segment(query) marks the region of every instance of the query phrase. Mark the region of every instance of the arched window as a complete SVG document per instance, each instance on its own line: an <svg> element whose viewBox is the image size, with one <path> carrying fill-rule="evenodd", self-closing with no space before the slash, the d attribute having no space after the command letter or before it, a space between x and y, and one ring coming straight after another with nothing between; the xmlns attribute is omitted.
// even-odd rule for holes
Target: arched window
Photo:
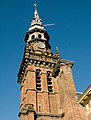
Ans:
<svg viewBox="0 0 91 120"><path fill-rule="evenodd" d="M35 37L35 35L33 35L32 34L31 39L34 39Z"/></svg>
<svg viewBox="0 0 91 120"><path fill-rule="evenodd" d="M41 40L42 36L41 34L40 34L38 34L38 38L40 38Z"/></svg>

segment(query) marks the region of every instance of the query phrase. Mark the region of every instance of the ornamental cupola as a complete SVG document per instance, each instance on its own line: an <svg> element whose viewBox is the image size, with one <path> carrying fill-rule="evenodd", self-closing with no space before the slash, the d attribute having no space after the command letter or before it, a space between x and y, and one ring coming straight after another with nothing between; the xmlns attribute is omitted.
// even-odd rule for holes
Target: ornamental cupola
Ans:
<svg viewBox="0 0 91 120"><path fill-rule="evenodd" d="M48 42L50 38L48 34L44 28L43 23L42 25L42 21L39 17L39 15L37 10L37 6L38 5L34 4L35 8L34 14L34 18L33 18L30 26L28 31L26 33L25 39L26 45L27 43L30 47L31 48L32 47L35 52L36 50L36 53L45 52L46 52L46 55L49 51L50 52L51 47Z"/></svg>

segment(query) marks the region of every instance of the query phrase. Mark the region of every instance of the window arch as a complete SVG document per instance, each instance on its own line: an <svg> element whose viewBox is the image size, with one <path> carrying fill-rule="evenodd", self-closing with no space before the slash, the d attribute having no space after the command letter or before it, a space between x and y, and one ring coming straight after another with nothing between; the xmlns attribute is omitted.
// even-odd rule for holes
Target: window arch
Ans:
<svg viewBox="0 0 91 120"><path fill-rule="evenodd" d="M40 34L38 34L38 38L40 38L41 40L42 36L41 34Z"/></svg>
<svg viewBox="0 0 91 120"><path fill-rule="evenodd" d="M32 34L31 39L34 39L35 37L35 35L33 35Z"/></svg>

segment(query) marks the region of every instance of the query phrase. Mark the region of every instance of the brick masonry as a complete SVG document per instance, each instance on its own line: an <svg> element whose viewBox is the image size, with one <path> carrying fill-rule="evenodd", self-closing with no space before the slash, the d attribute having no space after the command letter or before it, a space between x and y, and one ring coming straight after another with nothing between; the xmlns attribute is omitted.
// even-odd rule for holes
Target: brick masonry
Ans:
<svg viewBox="0 0 91 120"><path fill-rule="evenodd" d="M91 118L91 114L88 114L88 116L86 116L86 109L77 102L77 98L76 91L72 75L72 67L74 63L70 61L62 59L59 53L58 48L56 48L56 52L54 55L51 51L51 47L49 43L50 38L47 32L44 28L41 20L39 17L38 12L35 5L34 19L32 21L29 29L26 33L25 38L25 45L24 54L20 67L18 75L18 83L19 83L21 87L20 91L21 95L20 100L20 109L19 116L20 120L90 120Z"/></svg>

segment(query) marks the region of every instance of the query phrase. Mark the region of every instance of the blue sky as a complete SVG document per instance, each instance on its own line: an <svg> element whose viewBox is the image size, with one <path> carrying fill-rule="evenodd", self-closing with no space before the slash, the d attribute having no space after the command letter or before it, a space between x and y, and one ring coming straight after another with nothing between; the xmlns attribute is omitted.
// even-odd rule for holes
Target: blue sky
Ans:
<svg viewBox="0 0 91 120"><path fill-rule="evenodd" d="M0 57L0 90L0 119L3 120L18 120L19 105L20 91L20 87L17 83L17 75L19 68L19 66L23 56L24 46L25 45L24 40L24 36L30 25L31 19L32 21L34 9L33 4L36 3L38 4L38 10L40 18L43 20L43 24L54 23L55 23L55 26L45 27L51 38L50 43L52 47L52 52L55 53L55 47L58 46L61 55L63 59L65 59L70 60L75 62L75 64L73 67L73 76L77 91L83 92L91 83L91 0L37 0L7 0L4 0L0 1Z"/></svg>

